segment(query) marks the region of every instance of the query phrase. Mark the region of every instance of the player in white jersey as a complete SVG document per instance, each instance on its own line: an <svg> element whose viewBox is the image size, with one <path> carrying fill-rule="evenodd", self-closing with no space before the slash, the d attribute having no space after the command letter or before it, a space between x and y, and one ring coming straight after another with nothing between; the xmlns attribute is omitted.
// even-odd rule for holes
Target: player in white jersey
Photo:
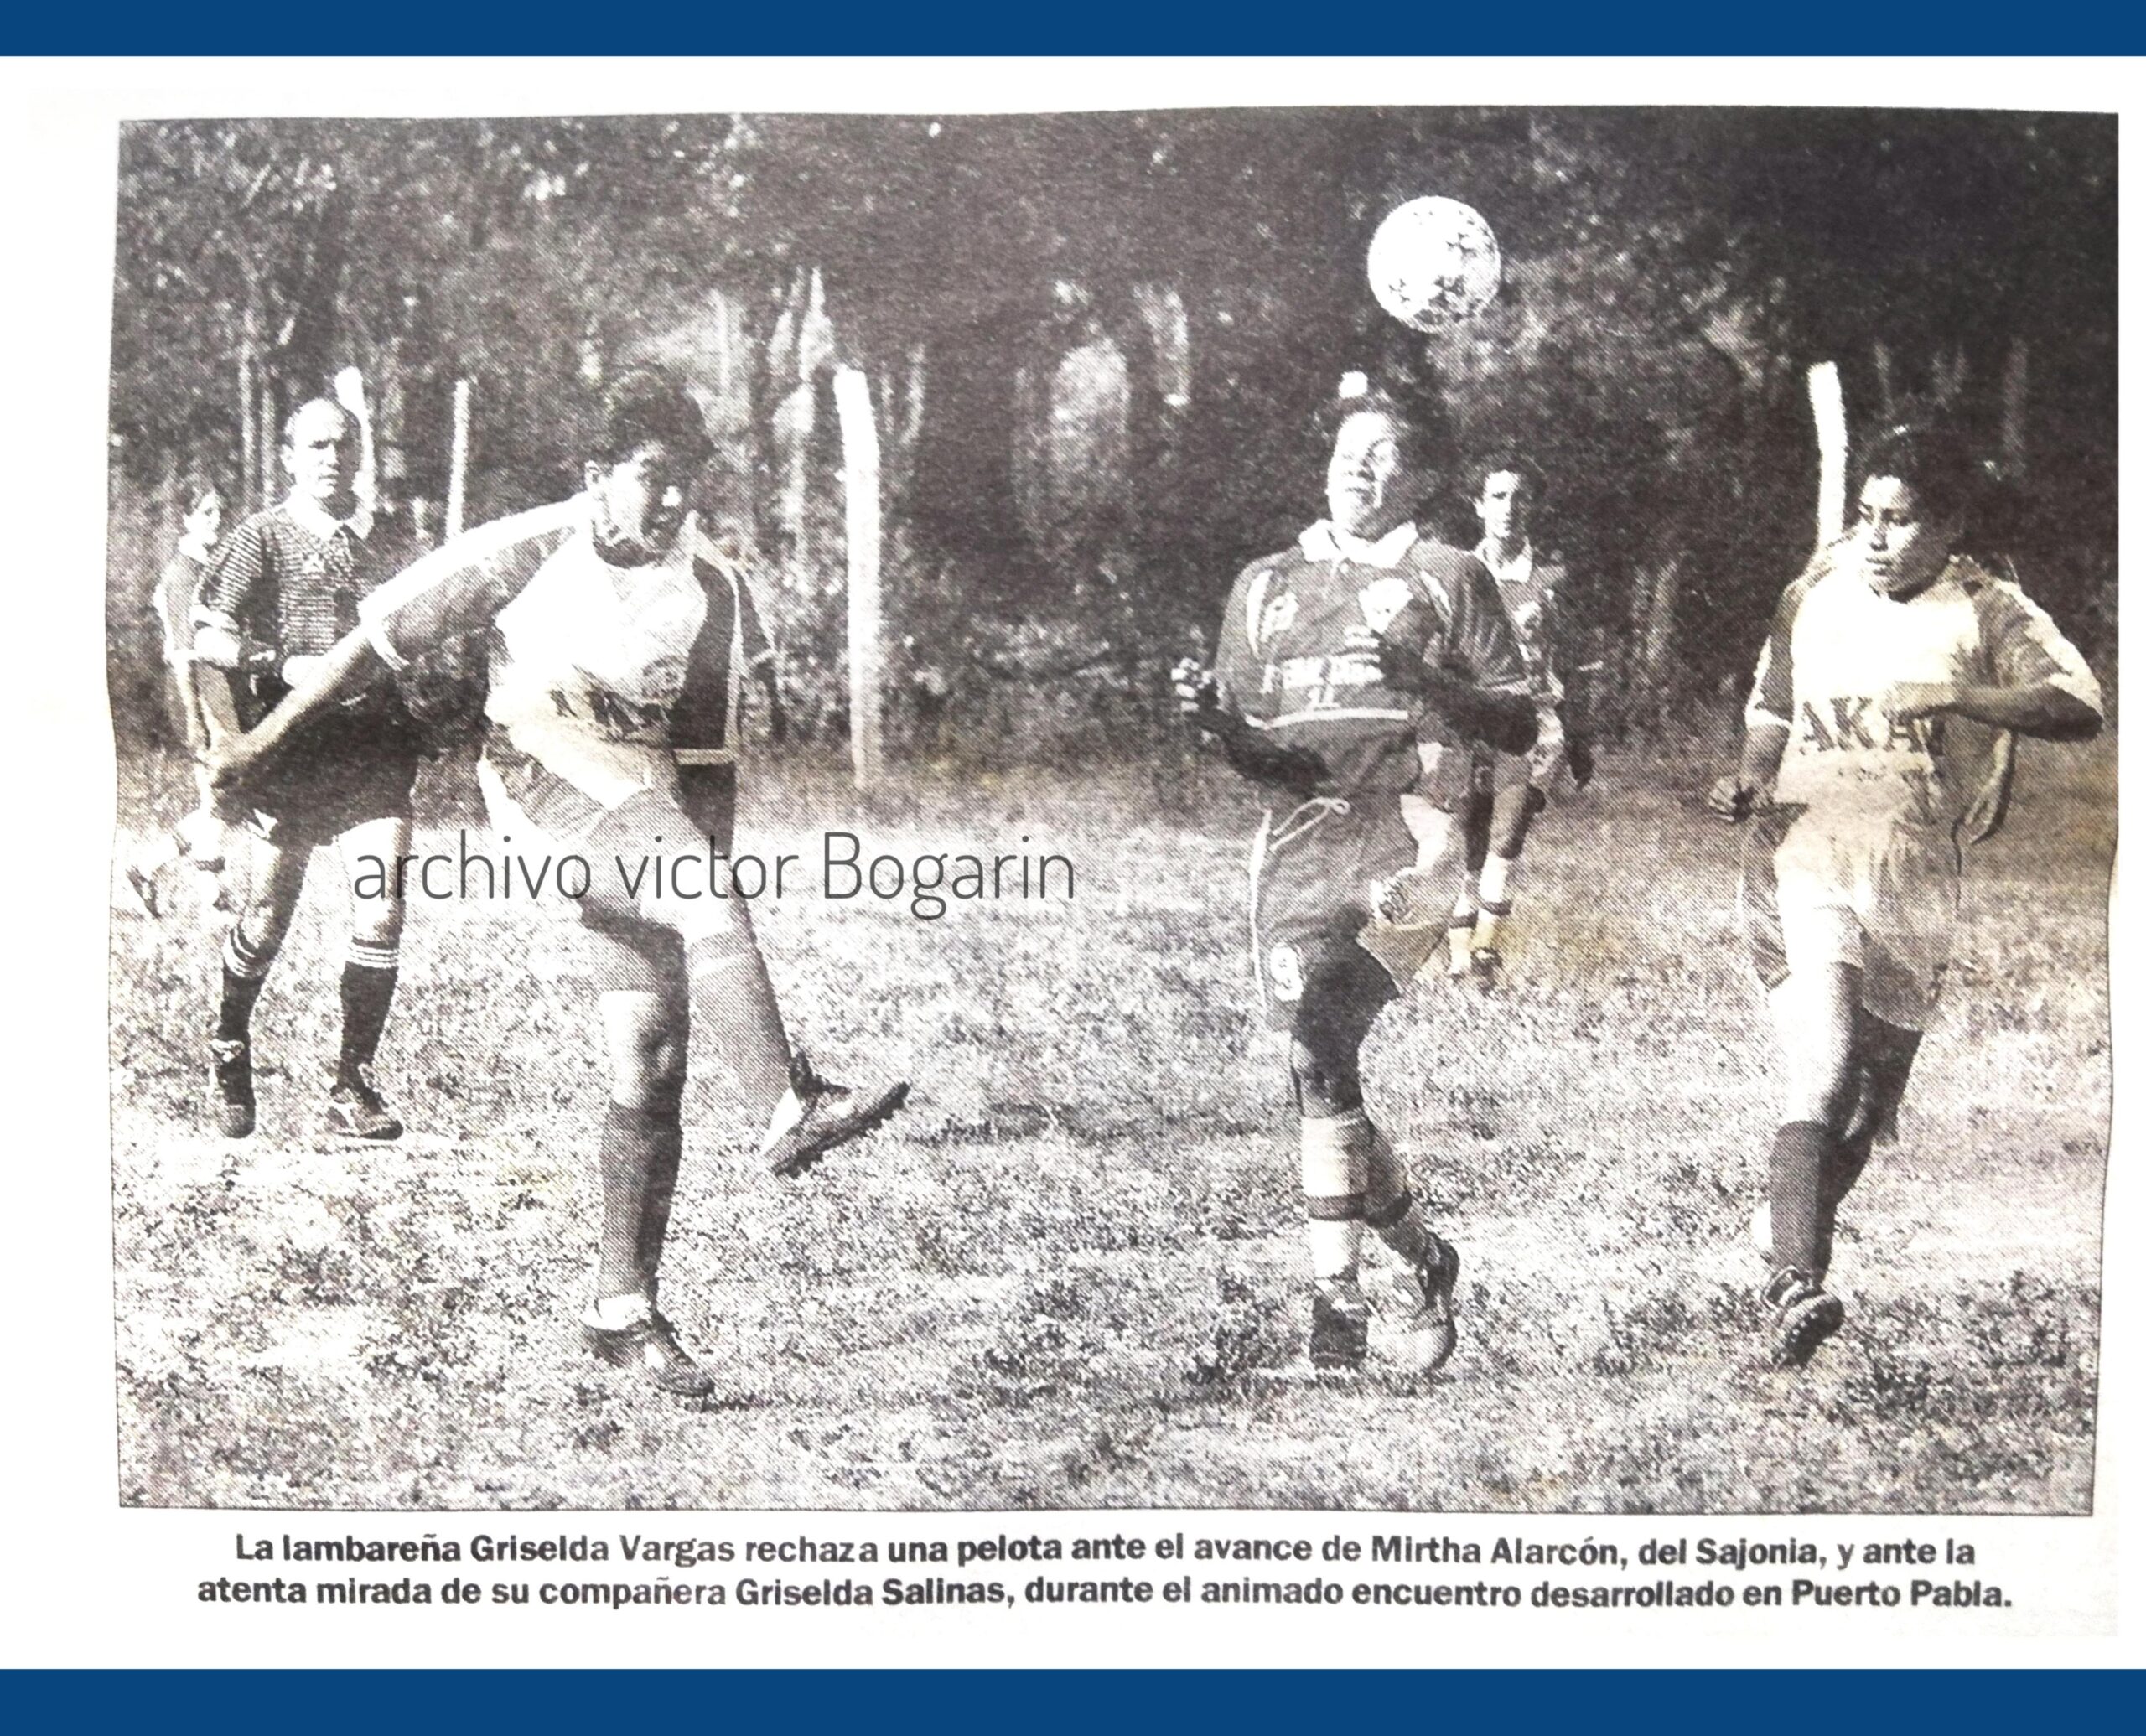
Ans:
<svg viewBox="0 0 2146 1736"><path fill-rule="evenodd" d="M1956 552L1979 473L1962 445L1945 433L1912 427L1886 431L1863 458L1856 526L1818 556L1782 597L1757 669L1739 770L1716 783L1709 803L1724 819L1750 821L1739 905L1785 1066L1783 1118L1769 1156L1770 1273L1763 1291L1776 1363L1796 1366L1843 1324L1841 1302L1824 1288L1837 1211L1879 1141L1888 1140L1948 959L1960 894L1961 844L1986 837L2003 816L2010 770L2009 733L2076 742L2095 736L2102 720L2098 685L2079 654L2018 587Z"/></svg>
<svg viewBox="0 0 2146 1736"><path fill-rule="evenodd" d="M904 1101L906 1084L857 1092L822 1081L790 1045L744 899L717 877L730 854L739 688L747 667L770 660L740 575L707 545L684 506L687 486L712 452L699 411L682 384L659 369L637 369L613 386L583 495L469 532L422 558L365 600L358 628L216 769L220 787L242 787L260 776L293 729L338 697L485 633L490 643L485 748L479 775L501 842L528 858L575 853L594 867L580 915L589 934L611 1092L599 1153L602 1213L594 1295L584 1322L585 1341L606 1361L639 1368L664 1389L697 1397L713 1389L657 1307L656 1281L682 1145L681 1109L691 1016L706 1021L739 1080L767 1165L787 1178L884 1121Z"/></svg>
<svg viewBox="0 0 2146 1736"><path fill-rule="evenodd" d="M1502 972L1501 925L1511 913L1520 861L1533 826L1568 768L1577 787L1585 787L1594 774L1592 745L1576 723L1580 721L1563 592L1567 567L1561 554L1536 547L1532 532L1543 484L1537 468L1517 453L1501 451L1475 466L1475 507L1485 534L1474 552L1491 575L1526 660L1537 716L1537 742L1524 755L1478 748L1473 788L1462 815L1466 852L1464 883L1449 922L1449 979L1472 978L1485 989L1495 987Z"/></svg>

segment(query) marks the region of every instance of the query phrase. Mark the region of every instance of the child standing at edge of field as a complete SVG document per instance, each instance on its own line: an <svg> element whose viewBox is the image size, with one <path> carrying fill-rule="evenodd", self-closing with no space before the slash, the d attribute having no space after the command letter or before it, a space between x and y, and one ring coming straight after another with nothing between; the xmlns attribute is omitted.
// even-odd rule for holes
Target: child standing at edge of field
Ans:
<svg viewBox="0 0 2146 1736"><path fill-rule="evenodd" d="M1949 959L1960 893L1961 846L1993 835L2009 804L2012 733L2073 743L2092 739L2102 724L2100 688L2078 652L2019 588L1957 551L1983 475L1962 443L1948 431L1903 425L1880 433L1861 458L1856 525L1818 555L1782 596L1754 679L1739 769L1715 783L1708 806L1729 823L1749 821L1738 904L1753 961L1766 994L1782 1071L1782 1119L1769 1153L1769 1198L1761 1215L1768 1273L1760 1291L1774 1365L1800 1367L1845 1322L1843 1303L1825 1288L1838 1211L1879 1142L1890 1142L1912 1065Z"/></svg>
<svg viewBox="0 0 2146 1736"><path fill-rule="evenodd" d="M198 476L184 485L182 531L174 552L155 584L151 599L166 671L165 692L170 722L178 741L193 759L197 807L163 832L125 868L127 884L147 915L155 919L163 914L158 876L183 859L198 871L215 874L223 868L223 826L215 815L205 773L197 759L207 740L192 667L192 612L221 533L226 495L213 479Z"/></svg>
<svg viewBox="0 0 2146 1736"><path fill-rule="evenodd" d="M1219 744L1234 769L1282 796L1260 827L1252 859L1252 972L1270 1022L1288 1030L1313 1283L1308 1358L1314 1369L1356 1370L1368 1358L1369 1311L1358 1280L1362 1231L1372 1228L1404 1266L1409 1306L1403 1355L1417 1373L1441 1367L1454 1350L1458 1252L1430 1229L1406 1164L1366 1113L1359 1070L1361 1049L1378 1015L1441 941L1457 832L1449 809L1464 788L1475 741L1521 753L1532 742L1537 722L1527 666L1490 574L1475 557L1421 535L1413 520L1430 480L1425 433L1402 407L1358 376L1340 404L1325 485L1330 516L1307 528L1293 547L1252 562L1236 581L1223 616L1212 672L1189 660L1174 671L1179 702L1188 725ZM1438 889L1422 919L1397 928L1390 905L1402 882Z"/></svg>

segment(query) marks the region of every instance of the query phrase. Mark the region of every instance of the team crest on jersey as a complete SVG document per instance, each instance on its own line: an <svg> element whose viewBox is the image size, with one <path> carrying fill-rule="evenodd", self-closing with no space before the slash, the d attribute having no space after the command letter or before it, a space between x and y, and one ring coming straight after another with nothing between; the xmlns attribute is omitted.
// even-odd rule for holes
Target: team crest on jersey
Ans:
<svg viewBox="0 0 2146 1736"><path fill-rule="evenodd" d="M1374 632L1385 632L1397 615L1412 602L1414 594L1407 579L1390 574L1376 579L1358 591L1358 604L1366 623Z"/></svg>
<svg viewBox="0 0 2146 1736"><path fill-rule="evenodd" d="M1293 624L1298 617L1299 604L1294 592L1284 591L1279 594L1267 598L1262 604L1256 631L1257 645L1262 647L1270 645Z"/></svg>

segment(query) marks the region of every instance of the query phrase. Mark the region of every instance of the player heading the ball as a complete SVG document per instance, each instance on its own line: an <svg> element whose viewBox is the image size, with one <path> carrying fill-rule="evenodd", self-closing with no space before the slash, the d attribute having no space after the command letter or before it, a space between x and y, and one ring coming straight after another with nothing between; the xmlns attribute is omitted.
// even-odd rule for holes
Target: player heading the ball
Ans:
<svg viewBox="0 0 2146 1736"><path fill-rule="evenodd" d="M1361 1236L1368 1224L1404 1266L1408 1315L1402 1354L1414 1370L1433 1371L1452 1354L1458 1254L1429 1227L1405 1164L1366 1112L1359 1052L1380 1011L1443 940L1444 899L1418 888L1448 889L1457 830L1450 819L1476 741L1524 751L1537 728L1527 670L1489 574L1476 558L1423 536L1413 521L1431 478L1423 433L1397 401L1366 390L1340 402L1326 481L1327 513L1289 547L1252 562L1236 580L1223 616L1211 671L1189 661L1175 671L1179 704L1187 724L1218 744L1234 768L1276 795L1252 847L1252 973L1269 1020L1287 1032L1313 1277L1309 1358L1315 1368L1358 1368L1368 1355L1369 1310L1358 1280Z"/></svg>

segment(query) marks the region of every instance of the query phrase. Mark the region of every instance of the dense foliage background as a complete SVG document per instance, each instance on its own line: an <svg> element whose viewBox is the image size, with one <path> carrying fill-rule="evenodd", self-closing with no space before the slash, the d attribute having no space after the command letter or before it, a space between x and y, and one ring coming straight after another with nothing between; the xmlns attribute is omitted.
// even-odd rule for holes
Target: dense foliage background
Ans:
<svg viewBox="0 0 2146 1736"><path fill-rule="evenodd" d="M890 731L897 752L1050 754L1077 740L1138 741L1159 715L1162 667L1208 633L1234 570L1318 510L1320 408L1344 369L1365 368L1434 411L1451 444L1438 518L1472 542L1461 478L1467 455L1509 438L1531 446L1552 479L1551 513L1609 668L1608 721L1672 714L1741 680L1772 599L1811 547L1817 468L1803 376L1815 360L1840 364L1854 425L1936 404L1963 419L2034 503L1990 532L2019 556L2035 592L2092 650L2113 655L2116 525L2115 124L2103 117L1861 111L1437 109L974 117L736 116L464 122L208 122L132 126L122 138L112 375L111 677L123 739L153 732L154 644L145 598L176 532L179 479L205 464L257 501L271 485L281 413L355 364L372 393L388 504L435 522L446 485L453 382L473 388L473 521L559 494L574 477L580 420L620 364L651 355L688 372L721 438L703 506L779 597L801 728L832 736L845 728L842 521L828 376L838 361L869 373L885 452ZM1482 210L1507 254L1506 291L1481 319L1426 340L1378 312L1361 267L1376 222L1402 200L1435 190Z"/></svg>

